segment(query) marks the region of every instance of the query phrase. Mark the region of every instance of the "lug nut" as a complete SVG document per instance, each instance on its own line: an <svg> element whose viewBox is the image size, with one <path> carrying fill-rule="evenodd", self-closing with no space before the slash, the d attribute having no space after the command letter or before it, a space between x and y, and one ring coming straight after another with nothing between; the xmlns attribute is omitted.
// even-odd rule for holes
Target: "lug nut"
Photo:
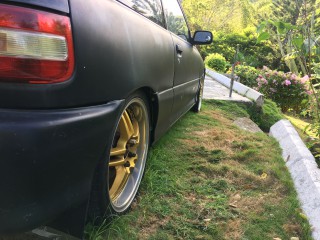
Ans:
<svg viewBox="0 0 320 240"><path fill-rule="evenodd" d="M127 142L131 145L133 145L137 144L137 140L132 138Z"/></svg>
<svg viewBox="0 0 320 240"><path fill-rule="evenodd" d="M129 158L132 158L137 156L137 154L132 152L129 152L128 155Z"/></svg>
<svg viewBox="0 0 320 240"><path fill-rule="evenodd" d="M127 161L124 165L124 167L130 167L130 165L131 165L129 161Z"/></svg>
<svg viewBox="0 0 320 240"><path fill-rule="evenodd" d="M130 172L131 174L134 170L134 167L130 167Z"/></svg>

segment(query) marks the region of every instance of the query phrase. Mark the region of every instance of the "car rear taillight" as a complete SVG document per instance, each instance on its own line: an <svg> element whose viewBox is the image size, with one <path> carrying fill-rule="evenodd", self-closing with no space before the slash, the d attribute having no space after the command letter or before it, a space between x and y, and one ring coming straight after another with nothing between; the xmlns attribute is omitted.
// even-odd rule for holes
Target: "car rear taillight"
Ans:
<svg viewBox="0 0 320 240"><path fill-rule="evenodd" d="M14 6L0 4L0 82L12 82L41 84L56 83L65 81L71 77L74 67L74 56L71 26L69 17L37 10Z"/></svg>

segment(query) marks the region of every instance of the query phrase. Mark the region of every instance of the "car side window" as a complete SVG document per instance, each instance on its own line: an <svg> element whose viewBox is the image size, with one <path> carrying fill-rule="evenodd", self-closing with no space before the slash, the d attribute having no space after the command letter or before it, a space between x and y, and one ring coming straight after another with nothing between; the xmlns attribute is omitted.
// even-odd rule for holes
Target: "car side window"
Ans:
<svg viewBox="0 0 320 240"><path fill-rule="evenodd" d="M185 40L189 40L189 36L188 27L182 11L179 4L176 0L162 0L165 14L167 23L167 26L168 30L172 32Z"/></svg>
<svg viewBox="0 0 320 240"><path fill-rule="evenodd" d="M126 5L135 11L141 14L159 25L164 27L164 20L161 3L161 0L117 0L119 1Z"/></svg>

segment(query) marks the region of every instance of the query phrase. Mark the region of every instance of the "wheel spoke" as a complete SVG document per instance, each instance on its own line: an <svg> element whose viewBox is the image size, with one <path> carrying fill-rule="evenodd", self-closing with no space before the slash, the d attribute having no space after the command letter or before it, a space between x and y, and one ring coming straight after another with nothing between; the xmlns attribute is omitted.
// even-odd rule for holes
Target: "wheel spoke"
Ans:
<svg viewBox="0 0 320 240"><path fill-rule="evenodd" d="M132 138L134 138L136 140L136 144L139 144L140 140L140 136L139 125L137 121L135 120L134 120L132 125L133 125L134 132Z"/></svg>
<svg viewBox="0 0 320 240"><path fill-rule="evenodd" d="M131 138L134 133L134 129L131 120L127 111L125 111L121 117L121 119L119 123L120 133L121 134L120 137L121 140L125 140L127 141Z"/></svg>
<svg viewBox="0 0 320 240"><path fill-rule="evenodd" d="M136 163L137 163L138 157L137 156L133 158L130 160L132 166L135 167Z"/></svg>
<svg viewBox="0 0 320 240"><path fill-rule="evenodd" d="M122 158L118 159L110 159L109 166L110 167L120 166L125 164L126 162L123 156Z"/></svg>
<svg viewBox="0 0 320 240"><path fill-rule="evenodd" d="M129 112L125 111L124 112L121 117L118 128L119 133L120 131L120 136L118 140L117 139L116 147L111 149L110 154L111 157L116 156L124 156L127 150L127 144L129 140L130 138L131 140L133 133L134 135L134 128L128 113Z"/></svg>
<svg viewBox="0 0 320 240"><path fill-rule="evenodd" d="M125 186L129 177L130 173L129 169L128 169L123 166L118 166L114 169L116 169L116 177L114 181L110 190L109 191L111 199L115 200L121 193Z"/></svg>
<svg viewBox="0 0 320 240"><path fill-rule="evenodd" d="M112 148L110 154L111 157L116 156L124 156L126 152L126 150L125 146L117 146L116 148ZM124 145L122 144L117 144L120 145Z"/></svg>

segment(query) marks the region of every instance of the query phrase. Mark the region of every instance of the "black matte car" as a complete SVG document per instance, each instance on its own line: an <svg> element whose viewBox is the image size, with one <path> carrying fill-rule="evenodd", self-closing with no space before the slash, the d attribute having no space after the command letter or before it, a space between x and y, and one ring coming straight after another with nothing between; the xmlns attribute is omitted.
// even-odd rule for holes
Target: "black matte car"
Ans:
<svg viewBox="0 0 320 240"><path fill-rule="evenodd" d="M81 237L85 222L125 212L134 199L143 175L149 146L158 139L185 113L191 109L200 111L205 68L201 56L194 45L212 43L212 33L201 30L191 35L178 0L1 0L0 6L0 236L30 230L42 225L48 225Z"/></svg>

